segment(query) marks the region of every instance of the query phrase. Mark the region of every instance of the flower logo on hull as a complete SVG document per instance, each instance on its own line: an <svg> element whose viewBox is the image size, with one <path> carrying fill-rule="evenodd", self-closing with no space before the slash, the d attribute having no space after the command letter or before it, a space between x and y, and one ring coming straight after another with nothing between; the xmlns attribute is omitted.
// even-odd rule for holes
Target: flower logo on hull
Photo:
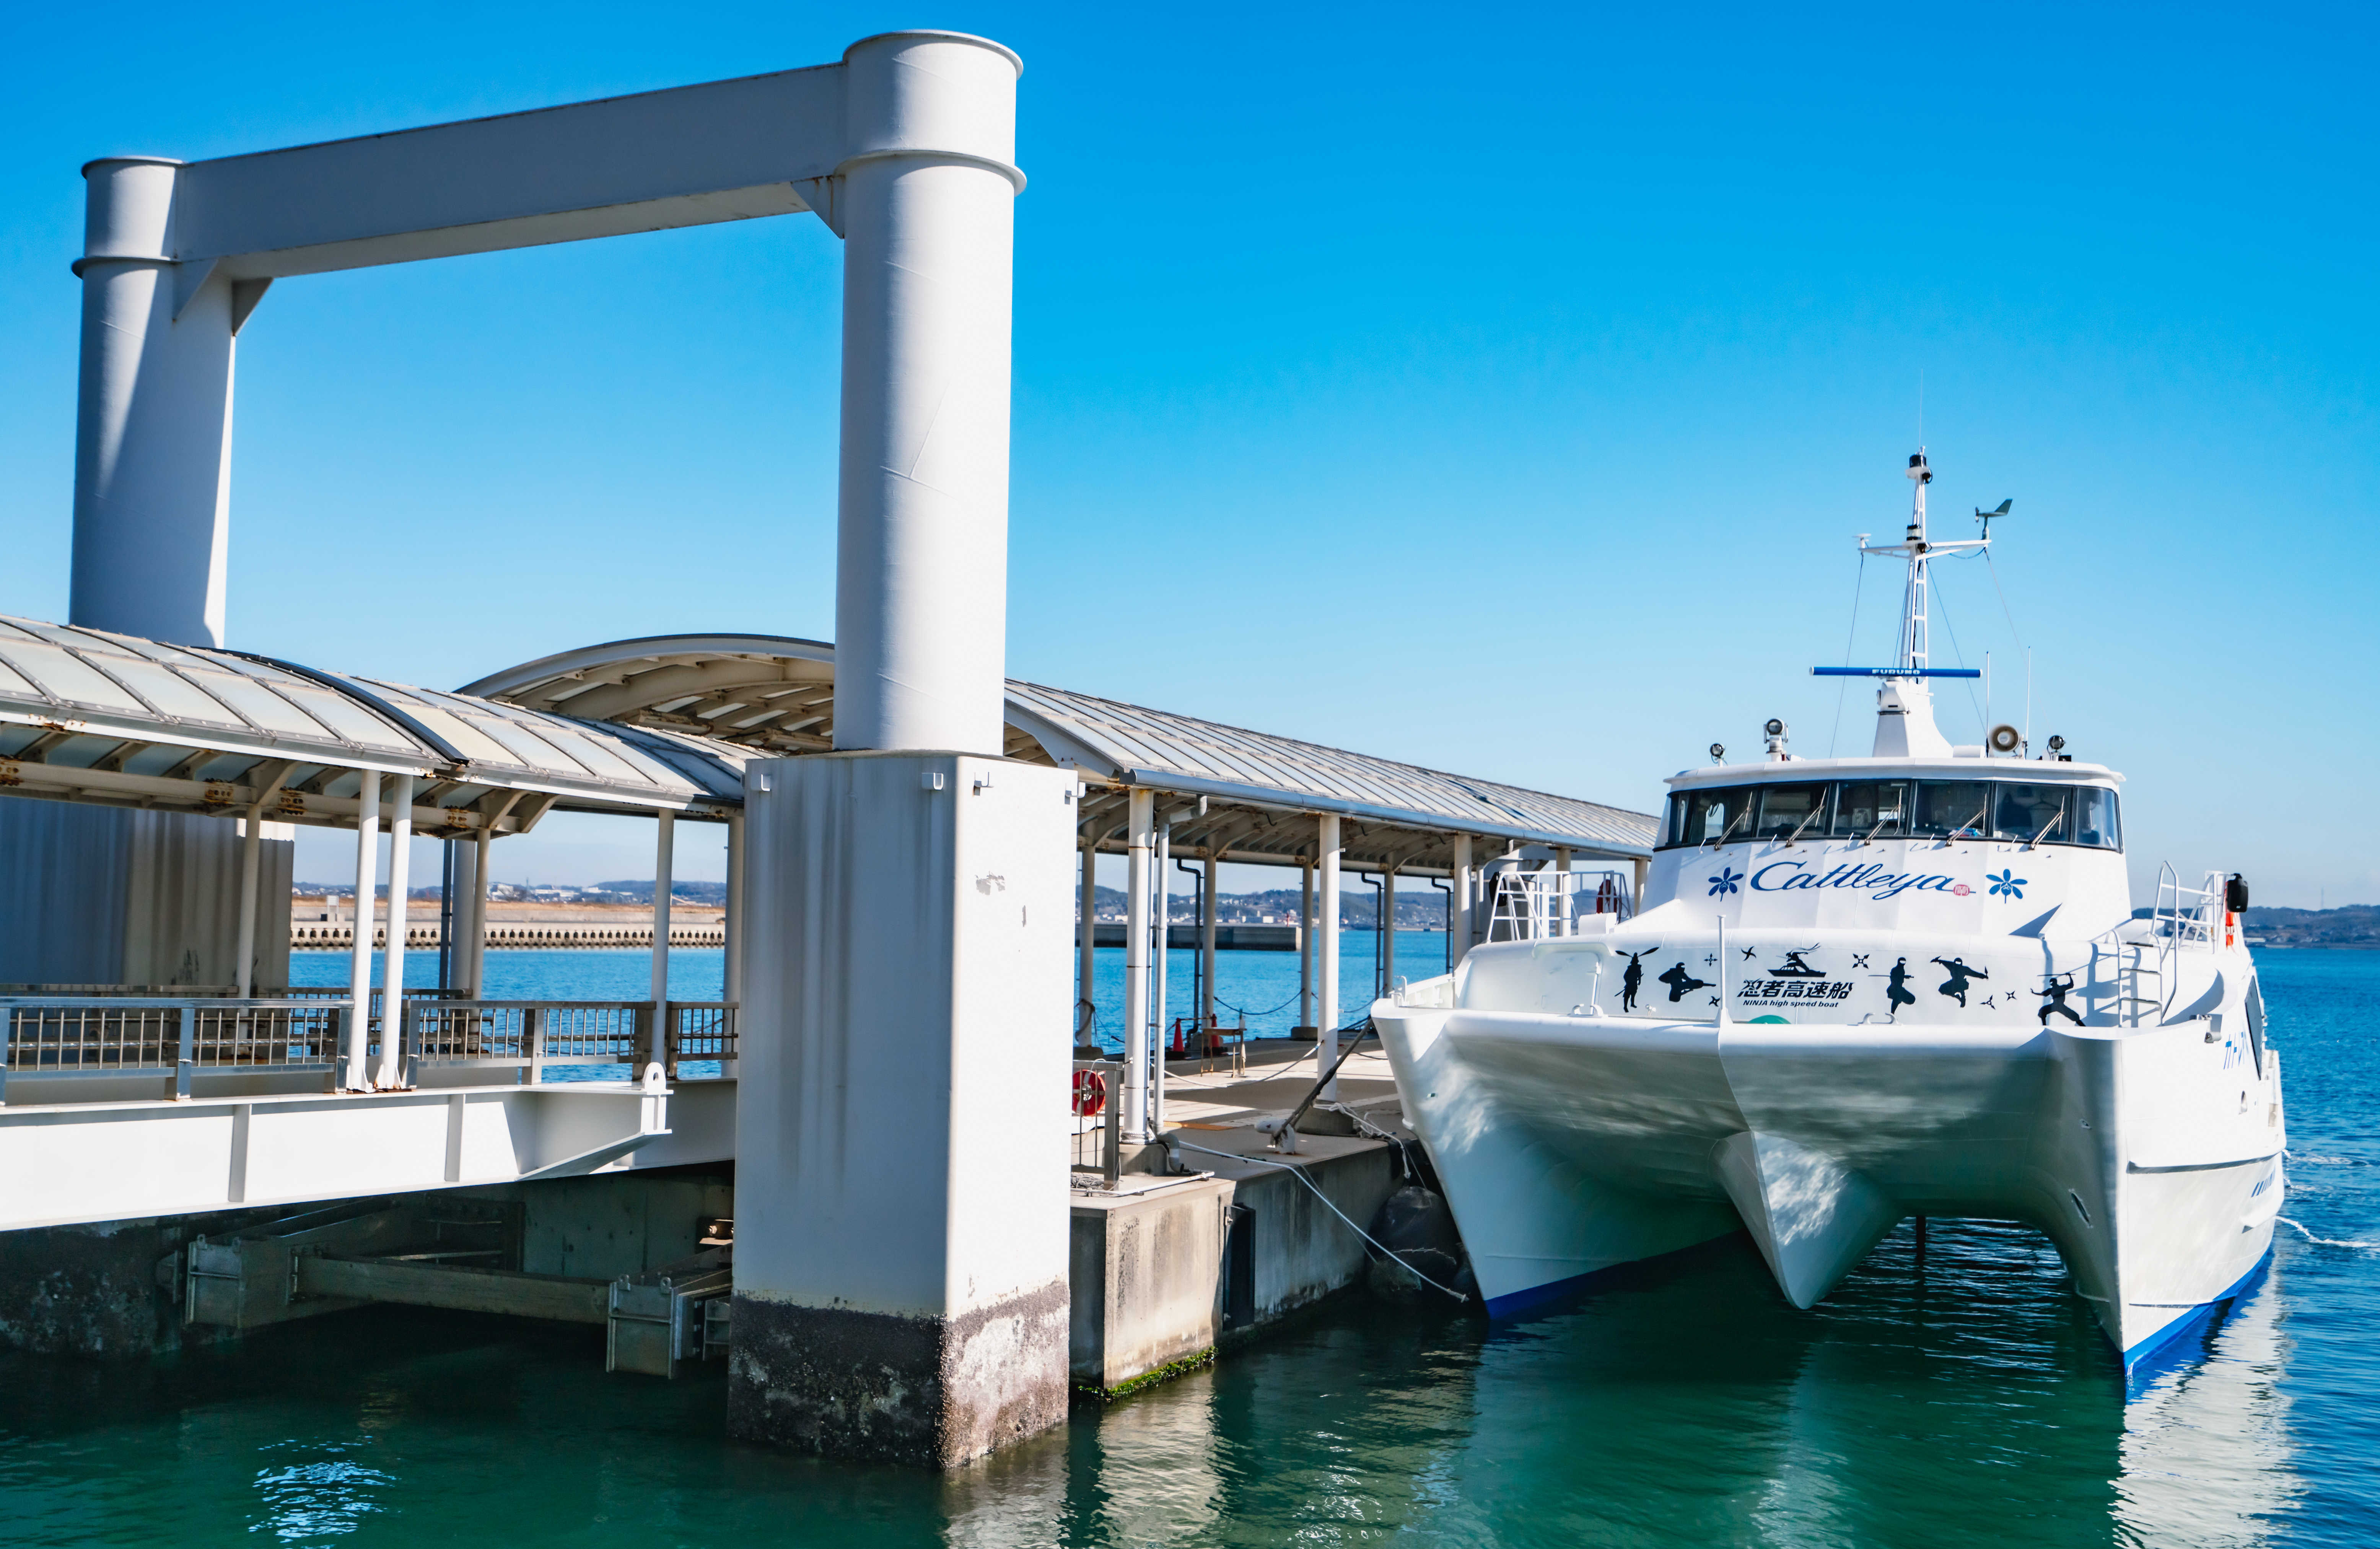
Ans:
<svg viewBox="0 0 2380 1549"><path fill-rule="evenodd" d="M1987 874L1986 879L1990 884L1990 895L1996 897L2004 895L2011 899L2021 900L2022 896L2022 889L2029 883L2029 879L2013 877L2012 866L1998 874Z"/></svg>
<svg viewBox="0 0 2380 1549"><path fill-rule="evenodd" d="M1738 892L1742 875L1729 867L1723 867L1722 873L1709 877L1709 896L1717 897Z"/></svg>

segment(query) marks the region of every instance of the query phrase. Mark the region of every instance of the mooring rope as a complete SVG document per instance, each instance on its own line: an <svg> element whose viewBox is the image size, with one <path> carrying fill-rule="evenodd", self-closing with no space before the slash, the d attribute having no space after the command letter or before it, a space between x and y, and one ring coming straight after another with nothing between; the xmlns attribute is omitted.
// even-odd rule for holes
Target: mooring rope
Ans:
<svg viewBox="0 0 2380 1549"><path fill-rule="evenodd" d="M1363 1240L1385 1256L1394 1261L1425 1284L1461 1302L1467 1302L1469 1298L1425 1275L1402 1255L1385 1247L1345 1215L1305 1174L1305 1169L1295 1165L1242 1154L1222 1152L1176 1140L1167 1143L1176 1147L1216 1157L1286 1170L1298 1179L1318 1200Z"/></svg>

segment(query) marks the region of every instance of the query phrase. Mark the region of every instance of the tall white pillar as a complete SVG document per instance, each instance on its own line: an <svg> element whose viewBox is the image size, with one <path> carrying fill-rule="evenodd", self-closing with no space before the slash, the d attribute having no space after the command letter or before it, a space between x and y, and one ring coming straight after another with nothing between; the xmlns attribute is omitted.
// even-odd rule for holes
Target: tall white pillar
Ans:
<svg viewBox="0 0 2380 1549"><path fill-rule="evenodd" d="M664 811L658 814L655 845L655 877L652 904L653 919L650 989L652 1010L650 1060L666 1068L668 1063L669 938L671 920L671 895L674 883L674 813Z"/></svg>
<svg viewBox="0 0 2380 1549"><path fill-rule="evenodd" d="M1568 892L1566 881L1556 881L1555 886L1553 916L1555 936L1568 937L1575 928L1572 908L1573 901ZM1564 878L1572 869L1572 851L1566 846L1556 846L1554 852L1553 870Z"/></svg>
<svg viewBox="0 0 2380 1549"><path fill-rule="evenodd" d="M1452 841L1452 903L1449 924L1452 938L1450 962L1451 966L1459 967L1471 943L1473 929L1473 876L1472 840L1468 834L1457 834Z"/></svg>
<svg viewBox="0 0 2380 1549"><path fill-rule="evenodd" d="M1214 1024L1217 914L1216 890L1218 878L1218 863L1210 850L1204 861L1202 889L1200 1004L1198 1013L1201 1043Z"/></svg>
<svg viewBox="0 0 2380 1549"><path fill-rule="evenodd" d="M1300 861L1301 880L1300 929L1299 942L1300 972L1298 1027L1311 1030L1315 1026L1313 993L1313 963L1317 942L1315 921L1315 863L1310 856Z"/></svg>
<svg viewBox="0 0 2380 1549"><path fill-rule="evenodd" d="M402 1059L406 1032L403 1003L414 778L409 772L394 775L390 791L390 853L386 933L382 967L382 1033L376 1086L391 1090L403 1084Z"/></svg>
<svg viewBox="0 0 2380 1549"><path fill-rule="evenodd" d="M253 805L242 822L242 847L237 922L236 997L244 999L250 997L253 991L255 947L261 854L262 801Z"/></svg>
<svg viewBox="0 0 2380 1549"><path fill-rule="evenodd" d="M1170 841L1172 817L1155 825L1153 867L1155 919L1151 995L1153 1005L1146 1133L1152 1139L1162 1133L1164 1120L1164 1087L1171 1018L1169 986L1171 943L1170 877L1172 865Z"/></svg>
<svg viewBox="0 0 2380 1549"><path fill-rule="evenodd" d="M845 242L834 754L747 766L749 941L738 1089L735 1307L727 1422L735 1435L814 1450L953 1466L1062 1421L1067 1408L1068 1227L1064 1130L1014 1118L1049 1110L1067 1087L1066 1054L1050 1032L1065 1018L1075 773L1002 759L1012 253L1016 56L996 44L952 33L901 32L863 40L844 56L844 154L833 175L809 189Z"/></svg>
<svg viewBox="0 0 2380 1549"><path fill-rule="evenodd" d="M1316 927L1319 933L1318 974L1320 981L1320 1009L1318 1022L1318 1071L1329 1071L1338 1059L1338 1032L1340 1024L1340 890L1341 818L1335 814L1324 814L1318 819L1318 869L1319 881ZM1327 1100L1337 1100L1335 1077L1325 1086L1322 1095Z"/></svg>
<svg viewBox="0 0 2380 1549"><path fill-rule="evenodd" d="M488 896L492 886L492 830L481 827L474 835L472 877L468 921L464 930L464 944L468 950L467 986L473 998L487 998L485 971Z"/></svg>
<svg viewBox="0 0 2380 1549"><path fill-rule="evenodd" d="M372 1081L369 1059L369 1024L371 987L371 962L380 815L380 772L367 769L360 775L355 873L354 928L350 970L350 1010L346 1034L346 1090L369 1091Z"/></svg>
<svg viewBox="0 0 2380 1549"><path fill-rule="evenodd" d="M1143 1141L1148 1137L1148 1075L1149 1043L1150 870L1154 797L1147 789L1135 789L1128 794L1127 865L1125 942L1125 991L1123 1016L1124 1044L1121 1124L1125 1138Z"/></svg>
<svg viewBox="0 0 2380 1549"><path fill-rule="evenodd" d="M723 1000L740 1002L744 950L744 867L745 820L740 814L731 814L727 819L726 879L724 893L724 947L722 991Z"/></svg>
<svg viewBox="0 0 2380 1549"><path fill-rule="evenodd" d="M1083 836L1078 894L1079 938L1077 943L1077 1002L1075 1018L1075 1042L1078 1046L1095 1042L1095 938L1097 834L1087 833Z"/></svg>
<svg viewBox="0 0 2380 1549"><path fill-rule="evenodd" d="M74 267L83 285L69 619L74 623L190 645L224 644L234 336L268 282L234 282L204 266L172 261L172 213L178 163L155 158L108 158L86 165L86 252Z"/></svg>
<svg viewBox="0 0 2380 1549"><path fill-rule="evenodd" d="M1645 908L1645 892L1649 877L1649 857L1633 857L1633 885L1630 907L1632 914Z"/></svg>
<svg viewBox="0 0 2380 1549"><path fill-rule="evenodd" d="M837 749L952 749L997 756L1002 752L1009 445L1013 199L1025 181L1014 165L1016 56L994 42L946 33L900 32L865 40L846 52L847 152L836 177L845 250L834 737Z"/></svg>
<svg viewBox="0 0 2380 1549"><path fill-rule="evenodd" d="M1379 924L1380 960L1378 969L1380 979L1379 993L1383 998L1393 993L1395 977L1396 866L1392 860L1383 871L1380 899L1382 915Z"/></svg>

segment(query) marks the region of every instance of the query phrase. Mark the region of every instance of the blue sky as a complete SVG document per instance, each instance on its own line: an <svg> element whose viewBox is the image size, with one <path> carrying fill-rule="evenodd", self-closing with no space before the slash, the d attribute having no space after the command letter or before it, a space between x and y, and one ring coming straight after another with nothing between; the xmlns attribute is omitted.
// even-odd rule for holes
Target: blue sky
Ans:
<svg viewBox="0 0 2380 1549"><path fill-rule="evenodd" d="M1712 740L1750 751L1771 713L1822 753L1837 696L1805 669L1844 655L1858 533L1898 527L1922 386L1939 534L2014 496L1999 557L2015 633L1978 566L1946 570L1941 591L1965 660L1992 651L2001 711L2034 649L2034 729L2125 769L2134 870L2240 868L2272 902L2380 899L2372 688L2375 545L2375 12L2352 7L1990 7L1596 9L715 6L696 11L578 6L252 8L200 26L180 7L10 7L0 26L11 88L0 106L0 611L65 614L83 160L108 152L209 156L832 60L856 37L907 24L982 31L1023 53L1009 663L1013 674L1643 809ZM381 676L450 686L500 665L595 639L699 628L831 636L839 251L821 224L800 217L283 282L242 335L234 466L233 644ZM631 875L640 841L591 824L520 842L517 864L556 877ZM1889 649L1891 577L1871 570L1858 655ZM1955 696L1943 719L1960 741L1979 731ZM1841 746L1867 735L1855 689Z"/></svg>

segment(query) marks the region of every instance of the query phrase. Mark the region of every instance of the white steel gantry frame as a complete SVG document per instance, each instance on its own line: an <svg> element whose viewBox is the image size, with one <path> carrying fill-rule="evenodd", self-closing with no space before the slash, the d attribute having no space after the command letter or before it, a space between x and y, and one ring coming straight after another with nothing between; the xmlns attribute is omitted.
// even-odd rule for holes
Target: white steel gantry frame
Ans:
<svg viewBox="0 0 2380 1549"><path fill-rule="evenodd" d="M838 591L837 747L1000 750L1008 467L1013 198L1025 182L1013 159L1017 56L999 44L956 33L888 32L851 45L842 63L188 164L156 157L110 157L88 164L86 248L74 267L83 284L70 622L186 645L225 643L234 342L272 283L289 276L811 211L845 241Z"/></svg>

